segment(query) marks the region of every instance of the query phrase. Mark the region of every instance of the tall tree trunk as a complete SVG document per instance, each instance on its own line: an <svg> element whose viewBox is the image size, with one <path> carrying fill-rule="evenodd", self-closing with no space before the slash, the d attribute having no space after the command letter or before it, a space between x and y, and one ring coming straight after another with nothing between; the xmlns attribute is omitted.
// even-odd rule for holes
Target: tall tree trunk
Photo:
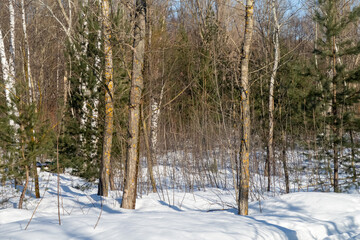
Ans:
<svg viewBox="0 0 360 240"><path fill-rule="evenodd" d="M28 40L27 31L26 20L25 9L25 5L24 0L21 0L21 4L22 24L23 32L24 36L25 54L24 63L25 61L24 67L25 77L29 87L29 101L31 102L35 102L36 96L35 91L36 93L35 86L35 85L31 75L30 58L30 52Z"/></svg>
<svg viewBox="0 0 360 240"><path fill-rule="evenodd" d="M92 116L91 123L92 129L97 129L99 125L98 123L99 121L99 97L97 96L94 100L94 106L92 110ZM103 81L101 71L101 60L99 55L98 53L95 57L95 73L97 81L97 83L102 83ZM93 149L93 155L96 156L98 152L99 142L99 136L95 133L92 138L93 140L93 145L92 143ZM97 32L96 44L96 48L100 54L101 49L102 35L101 29L100 28ZM99 84L95 84L95 92L98 92L99 88Z"/></svg>
<svg viewBox="0 0 360 240"><path fill-rule="evenodd" d="M87 126L86 126L89 119L89 111L88 107L89 103L88 100L90 96L90 91L88 87L88 75L89 67L87 57L89 42L88 37L89 39L89 33L88 22L86 17L85 8L88 8L88 0L83 0L81 14L82 19L83 17L83 21L84 35L81 35L81 51L79 61L81 61L85 62L85 72L82 72L80 76L80 91L83 96L82 108L82 112L80 120L80 128L84 131L81 131L80 137L80 141L82 145L82 148L85 148L88 139L86 138L84 133Z"/></svg>
<svg viewBox="0 0 360 240"><path fill-rule="evenodd" d="M242 48L241 65L241 85L242 89L241 94L242 124L243 122L242 131L241 151L240 168L239 199L238 208L238 213L241 215L248 215L249 182L250 177L249 174L249 164L250 142L250 136L251 132L250 123L250 104L249 100L250 96L250 87L248 77L248 70L250 51L251 44L253 31L253 26L254 0L247 0L246 3L245 29L244 34L244 40Z"/></svg>
<svg viewBox="0 0 360 240"><path fill-rule="evenodd" d="M0 54L2 70L3 79L5 83L5 94L7 105L9 109L9 115L15 114L17 117L18 115L17 105L12 106L12 98L16 96L15 82L15 78L11 77L10 74L10 68L9 63L6 56L4 41L1 29L0 30ZM15 123L11 118L10 120L10 126L11 126L16 128Z"/></svg>
<svg viewBox="0 0 360 240"><path fill-rule="evenodd" d="M25 79L28 83L29 93L29 103L35 103L36 99L35 89L35 85L33 80L31 76L30 55L30 49L28 41L27 31L27 27L25 9L25 5L24 0L21 0L21 6L22 22L22 26L24 38L25 53L24 58L24 73ZM32 163L32 173L34 178L35 184L35 194L36 198L40 198L39 179L37 172L36 162L35 158ZM35 142L34 129L32 129L33 135L31 138L31 141ZM37 108L35 111L37 112Z"/></svg>
<svg viewBox="0 0 360 240"><path fill-rule="evenodd" d="M15 65L15 13L13 5L13 0L9 0L9 5L10 23L10 33L9 50L10 54L9 59L9 69L10 77L14 79L16 78Z"/></svg>
<svg viewBox="0 0 360 240"><path fill-rule="evenodd" d="M113 125L113 107L114 109L113 99L114 93L112 76L113 74L112 51L110 39L111 39L111 32L110 9L110 5L108 0L103 0L102 4L103 24L104 49L105 53L105 124L104 129L103 148L101 166L100 178L98 191L98 195L107 197L109 189L110 181L110 169L111 149L112 145Z"/></svg>
<svg viewBox="0 0 360 240"><path fill-rule="evenodd" d="M149 83L150 93L150 133L148 135L148 130L146 122L143 111L143 106L141 106L141 117L142 119L144 136L146 149L147 149L147 153L148 179L150 179L153 193L157 192L156 183L154 176L153 170L154 158L155 149L153 147L153 139L149 139L149 135L152 137L154 136L152 133L153 121L155 115L155 128L157 128L160 111L157 101L155 100L153 88L151 82L152 77L153 79L152 72L151 55L150 51L151 47L152 28L151 23L151 11L148 5L147 11L145 36L146 42L144 57L144 81ZM157 140L157 129L154 129L155 132L155 143ZM152 107L154 102L156 104L156 108Z"/></svg>
<svg viewBox="0 0 360 240"><path fill-rule="evenodd" d="M271 164L273 169L273 173L275 176L275 172L274 149L273 141L274 129L274 88L275 80L277 72L280 56L279 36L280 26L278 22L277 16L277 12L275 0L272 0L272 5L274 25L274 62L273 69L271 74L269 90L269 126L268 151L268 163L267 167L268 173L268 187L267 191L270 191L271 174Z"/></svg>
<svg viewBox="0 0 360 240"><path fill-rule="evenodd" d="M16 82L15 59L15 13L13 5L13 0L9 0L10 27L9 52L10 52L9 61L7 60L6 55L4 40L1 29L0 30L0 59L2 70L3 79L5 87L5 94L6 104L8 108L8 114L11 115L19 116L18 110L16 104L12 104L12 98L16 98L16 90L15 86ZM9 125L16 131L18 129L18 125L13 121L15 120L9 119ZM16 177L14 180L15 184L14 184L16 189L17 182L18 184ZM16 142L18 140L16 136L15 138ZM14 165L11 167L14 168Z"/></svg>
<svg viewBox="0 0 360 240"><path fill-rule="evenodd" d="M336 40L334 35L332 39L333 43L333 63L332 61L333 66L332 73L333 71L332 81L333 85L332 94L333 94L332 99L332 104L333 126L333 151L334 173L334 177L333 175L334 181L333 179L334 192L339 192L338 177L339 164L338 159L339 151L337 146L338 142L339 135L338 116L337 97L337 93L336 72Z"/></svg>
<svg viewBox="0 0 360 240"><path fill-rule="evenodd" d="M135 209L137 189L137 183L139 159L140 126L140 108L143 86L143 77L142 73L144 61L145 41L145 38L146 0L136 0L135 25L134 31L133 54L133 65L131 81L129 111L128 128L128 143L125 174L125 178L123 198L121 207L128 209Z"/></svg>

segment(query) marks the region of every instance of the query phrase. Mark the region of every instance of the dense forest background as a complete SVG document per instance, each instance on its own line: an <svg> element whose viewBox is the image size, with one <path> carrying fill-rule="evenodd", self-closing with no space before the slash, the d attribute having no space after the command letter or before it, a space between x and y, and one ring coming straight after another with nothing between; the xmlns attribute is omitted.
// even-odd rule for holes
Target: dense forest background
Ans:
<svg viewBox="0 0 360 240"><path fill-rule="evenodd" d="M279 193L308 190L340 192L359 187L360 163L359 147L360 141L359 69L360 37L359 20L360 10L358 1L328 0L311 1L261 0L255 1L254 5L236 0L186 0L182 1L162 0L133 1L117 0L0 0L0 54L1 59L0 80L0 174L3 184L11 180L15 185L35 184L36 197L40 197L36 167L47 162L51 171L60 173L67 170L90 181L99 181L99 194L107 196L103 189L121 190L131 182L135 182L135 195L155 191L164 199L168 188L190 191L212 187L235 190L236 199L241 197L242 153L245 147L249 152L250 201L268 192ZM250 56L244 55L244 40L247 34L248 12L254 10ZM244 95L249 101L250 136L244 135ZM129 115L136 116L139 138L135 142L139 146L131 153L133 132ZM243 59L248 58L249 84L245 88L241 81ZM136 176L129 173L131 158L134 154L139 156L135 163ZM129 93L138 91L139 100ZM101 184L107 181L104 175L108 176L109 186ZM133 82L139 79L143 80L140 85ZM243 144L247 136L250 141Z"/></svg>

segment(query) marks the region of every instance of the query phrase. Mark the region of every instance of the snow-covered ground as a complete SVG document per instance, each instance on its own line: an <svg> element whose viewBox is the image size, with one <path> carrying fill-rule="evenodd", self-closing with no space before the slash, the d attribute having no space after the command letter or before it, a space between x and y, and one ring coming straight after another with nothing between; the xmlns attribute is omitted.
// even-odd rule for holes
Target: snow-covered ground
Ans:
<svg viewBox="0 0 360 240"><path fill-rule="evenodd" d="M102 200L96 194L97 190L96 186L87 183L79 178L66 174L61 176L61 195L60 199L61 227L58 220L56 176L45 172L41 172L41 194L46 194L42 200L27 197L24 210L15 209L20 192L6 186L0 187L0 239L142 239L152 239L156 240L165 239L214 239L218 240L231 239L263 239L267 240L276 239L360 239L360 194L343 194L308 192L294 193L271 198L263 201L250 203L250 209L249 216L240 216L236 214L234 192L211 188L204 191L197 191L190 193L168 190L158 194L143 195L137 199L136 210L125 210L120 208L121 192L113 191L110 197ZM25 230L34 210L38 206L31 222Z"/></svg>

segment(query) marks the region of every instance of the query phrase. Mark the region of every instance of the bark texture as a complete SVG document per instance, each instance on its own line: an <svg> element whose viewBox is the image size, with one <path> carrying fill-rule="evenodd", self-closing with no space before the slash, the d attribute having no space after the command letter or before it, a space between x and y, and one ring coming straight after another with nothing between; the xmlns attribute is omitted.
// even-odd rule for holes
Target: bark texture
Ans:
<svg viewBox="0 0 360 240"><path fill-rule="evenodd" d="M267 155L268 160L266 168L267 169L268 183L268 187L267 191L270 191L271 175L271 164L273 169L273 173L275 176L274 146L273 142L274 130L274 87L280 56L279 34L280 26L278 22L277 16L276 5L275 0L272 1L272 6L274 25L274 62L273 69L271 75L269 89L269 126L268 151L268 157Z"/></svg>
<svg viewBox="0 0 360 240"><path fill-rule="evenodd" d="M338 177L339 167L339 162L338 160L339 156L338 141L340 134L338 123L338 113L337 96L336 67L336 41L335 36L332 37L333 45L333 64L332 62L333 67L332 72L333 72L332 81L333 86L332 91L332 104L333 124L333 133L334 137L333 144L333 151L334 171L333 182L334 188L334 192L340 192L338 180L339 176Z"/></svg>
<svg viewBox="0 0 360 240"><path fill-rule="evenodd" d="M10 75L14 80L16 76L15 73L15 13L13 5L13 0L9 0L9 5L10 23L10 33L9 50L10 54L9 59L9 67Z"/></svg>
<svg viewBox="0 0 360 240"><path fill-rule="evenodd" d="M112 50L110 41L111 37L110 7L109 0L103 0L102 4L103 24L104 49L105 51L105 118L104 135L100 177L98 193L99 195L107 197L109 189L110 181L110 163L112 142L113 126L113 110L114 106L113 101L113 97L114 93L112 76L113 76Z"/></svg>
<svg viewBox="0 0 360 240"><path fill-rule="evenodd" d="M133 55L133 66L131 79L130 98L129 109L127 151L124 190L122 204L122 208L131 209L135 209L137 189L138 166L139 162L139 146L140 138L139 140L140 128L140 108L143 86L143 76L142 72L144 63L145 39L145 30L146 8L146 0L136 0L135 26L134 30Z"/></svg>
<svg viewBox="0 0 360 240"><path fill-rule="evenodd" d="M25 54L24 65L25 79L28 83L29 91L29 101L30 103L35 102L36 96L35 84L32 78L31 72L30 61L30 51L27 34L26 14L25 13L25 5L24 0L21 0L21 6L22 24L22 28L24 36Z"/></svg>
<svg viewBox="0 0 360 240"><path fill-rule="evenodd" d="M244 34L244 40L242 48L241 65L241 86L242 90L241 95L242 123L243 123L242 130L241 152L240 167L239 197L238 210L239 215L248 215L249 182L249 163L250 141L250 115L249 92L250 88L248 76L249 71L248 70L250 51L251 44L253 31L253 24L254 2L253 0L247 0L246 3L245 29Z"/></svg>

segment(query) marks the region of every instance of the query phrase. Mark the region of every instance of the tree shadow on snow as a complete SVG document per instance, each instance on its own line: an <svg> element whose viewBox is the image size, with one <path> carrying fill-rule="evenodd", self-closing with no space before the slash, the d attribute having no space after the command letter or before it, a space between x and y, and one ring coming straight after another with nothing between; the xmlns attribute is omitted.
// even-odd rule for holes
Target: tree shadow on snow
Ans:
<svg viewBox="0 0 360 240"><path fill-rule="evenodd" d="M269 223L264 220L260 220L253 218L255 217L248 216L246 217L252 219L252 220L265 225L276 228L281 231L286 235L289 240L298 240L297 234L296 231L290 229L277 225Z"/></svg>
<svg viewBox="0 0 360 240"><path fill-rule="evenodd" d="M161 205L166 206L174 210L179 212L183 212L183 210L179 208L178 207L173 205L169 205L169 204L161 200L158 201Z"/></svg>
<svg viewBox="0 0 360 240"><path fill-rule="evenodd" d="M268 222L264 220L259 220L252 216L240 216L239 214L239 217L244 217L252 220L261 224L276 228L285 234L289 240L298 240L297 234L296 231L290 229L274 224ZM227 209L223 211L229 212L233 214L238 215L238 209L234 208L230 209Z"/></svg>

